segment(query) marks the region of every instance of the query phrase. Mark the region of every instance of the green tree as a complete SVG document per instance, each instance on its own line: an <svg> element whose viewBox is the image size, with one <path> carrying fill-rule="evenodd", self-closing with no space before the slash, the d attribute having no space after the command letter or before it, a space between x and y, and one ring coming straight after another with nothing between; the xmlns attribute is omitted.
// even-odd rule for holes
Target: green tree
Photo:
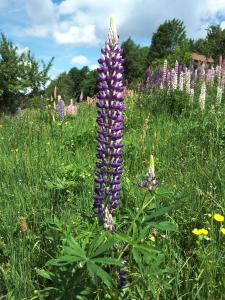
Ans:
<svg viewBox="0 0 225 300"><path fill-rule="evenodd" d="M206 55L206 56L210 56L211 55L210 52L211 52L209 48L209 45L207 39L199 38L201 39L195 40L197 41L191 40L191 42L190 43L192 52L194 52Z"/></svg>
<svg viewBox="0 0 225 300"><path fill-rule="evenodd" d="M51 60L47 65L42 62L42 68L39 62L31 55L30 51L19 55L17 51L18 49L12 42L8 40L4 34L1 34L0 45L0 110L9 110L13 111L17 105L29 98L38 95L43 92L46 84L49 78L48 76L48 72L52 64L53 58Z"/></svg>
<svg viewBox="0 0 225 300"><path fill-rule="evenodd" d="M83 91L84 97L88 97L86 96L92 97L97 93L96 86L96 81L98 76L98 72L95 70L88 72L88 73L86 77L82 82L81 85L81 90Z"/></svg>
<svg viewBox="0 0 225 300"><path fill-rule="evenodd" d="M78 98L82 90L82 82L88 77L89 69L87 66L85 66L81 69L77 69L79 68L74 67L68 72L68 76L72 84L71 83L70 89L70 93L72 98Z"/></svg>
<svg viewBox="0 0 225 300"><path fill-rule="evenodd" d="M143 78L145 71L147 67L147 61L148 47L144 47L142 48L138 45L130 38L129 38L124 42L122 43L121 47L122 47L124 51L123 56L125 60L124 66L125 72L125 80L127 80L128 84L137 82Z"/></svg>
<svg viewBox="0 0 225 300"><path fill-rule="evenodd" d="M215 59L218 59L220 55L225 56L225 29L223 29L218 25L210 25L207 29L207 35L205 39L202 38L192 42L192 46L191 48L193 52L196 52L207 56L211 56Z"/></svg>
<svg viewBox="0 0 225 300"><path fill-rule="evenodd" d="M187 40L186 34L185 27L182 21L177 19L173 19L171 20L165 21L164 23L160 25L155 33L153 33L151 44L148 57L150 63L153 59L165 58L169 55L172 54L177 47L181 47L183 43Z"/></svg>
<svg viewBox="0 0 225 300"><path fill-rule="evenodd" d="M218 25L212 25L208 27L207 31L207 35L206 39L208 44L209 52L210 55L215 58L218 58L220 55L225 56L225 29L220 29L222 28Z"/></svg>

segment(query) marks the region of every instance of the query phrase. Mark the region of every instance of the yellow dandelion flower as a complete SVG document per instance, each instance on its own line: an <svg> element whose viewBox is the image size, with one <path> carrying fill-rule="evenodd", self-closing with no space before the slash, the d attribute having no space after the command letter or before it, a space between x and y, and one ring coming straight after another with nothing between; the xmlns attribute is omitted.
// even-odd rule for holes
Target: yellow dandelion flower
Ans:
<svg viewBox="0 0 225 300"><path fill-rule="evenodd" d="M200 235L201 233L199 229L195 228L192 230L192 233L196 235Z"/></svg>
<svg viewBox="0 0 225 300"><path fill-rule="evenodd" d="M219 222L223 222L224 220L224 216L223 216L220 214L214 214L214 219Z"/></svg>
<svg viewBox="0 0 225 300"><path fill-rule="evenodd" d="M210 219L212 216L212 215L213 214L209 213L207 214Z"/></svg>
<svg viewBox="0 0 225 300"><path fill-rule="evenodd" d="M208 235L208 230L204 229L203 227L202 229L200 229L202 235Z"/></svg>
<svg viewBox="0 0 225 300"><path fill-rule="evenodd" d="M196 228L192 230L192 233L196 235L208 235L208 230L204 229L205 228L199 229Z"/></svg>
<svg viewBox="0 0 225 300"><path fill-rule="evenodd" d="M225 235L225 228L220 228L220 232L224 235Z"/></svg>
<svg viewBox="0 0 225 300"><path fill-rule="evenodd" d="M152 234L149 239L153 242L157 241L156 240L156 239Z"/></svg>

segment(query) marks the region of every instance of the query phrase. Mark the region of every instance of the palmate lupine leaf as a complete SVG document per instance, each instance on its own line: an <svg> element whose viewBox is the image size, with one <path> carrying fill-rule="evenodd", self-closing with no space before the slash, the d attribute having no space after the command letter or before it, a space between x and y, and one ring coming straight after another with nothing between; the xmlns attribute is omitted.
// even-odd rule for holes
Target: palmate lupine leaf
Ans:
<svg viewBox="0 0 225 300"><path fill-rule="evenodd" d="M86 256L86 255L85 251L81 248L77 241L72 237L71 236L68 240L68 248L66 245L64 248L64 252L68 254L69 254L70 251L72 251L73 255L77 256L84 259L88 258Z"/></svg>
<svg viewBox="0 0 225 300"><path fill-rule="evenodd" d="M115 242L115 240L113 237L112 239L107 241L103 244L101 245L97 248L92 256L93 258L96 257L110 249L111 249Z"/></svg>
<svg viewBox="0 0 225 300"><path fill-rule="evenodd" d="M121 261L117 259L109 257L98 257L100 258L95 258L91 259L91 262L104 264L109 265L116 265L122 267L123 265Z"/></svg>
<svg viewBox="0 0 225 300"><path fill-rule="evenodd" d="M114 285L114 281L109 274L100 267L93 262L92 261L88 261L87 264L87 269L89 273L89 274L94 281L95 281L97 276L98 277L109 287L112 287Z"/></svg>
<svg viewBox="0 0 225 300"><path fill-rule="evenodd" d="M174 206L168 206L170 207L165 207L158 209L155 211L149 214L143 216L142 222L150 221L151 220L155 218L163 215L169 212L173 207Z"/></svg>
<svg viewBox="0 0 225 300"><path fill-rule="evenodd" d="M60 256L60 257L56 259L52 259L47 262L46 265L63 266L74 263L83 261L84 259L80 257L72 255L63 255L65 256Z"/></svg>

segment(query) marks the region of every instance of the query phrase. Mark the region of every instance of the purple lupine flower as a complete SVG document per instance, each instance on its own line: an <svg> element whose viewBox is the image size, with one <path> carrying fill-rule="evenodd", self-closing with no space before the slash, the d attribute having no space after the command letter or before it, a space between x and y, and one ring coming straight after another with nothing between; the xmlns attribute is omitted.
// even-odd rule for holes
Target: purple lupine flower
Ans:
<svg viewBox="0 0 225 300"><path fill-rule="evenodd" d="M154 83L156 86L160 86L162 81L162 72L159 67L157 67L154 78Z"/></svg>
<svg viewBox="0 0 225 300"><path fill-rule="evenodd" d="M65 114L64 110L65 104L60 95L58 97L57 112L58 112L60 121L63 121L65 116Z"/></svg>
<svg viewBox="0 0 225 300"><path fill-rule="evenodd" d="M155 173L154 158L152 154L150 157L150 163L148 171L145 176L145 180L137 185L140 186L138 187L147 189L147 191L152 192L153 192L155 185L156 187L159 183L159 180L156 179Z"/></svg>
<svg viewBox="0 0 225 300"><path fill-rule="evenodd" d="M97 69L99 73L98 82L98 91L96 104L98 108L97 117L97 121L98 127L97 132L98 134L97 139L98 143L97 150L97 161L96 166L97 168L95 182L94 211L103 223L105 228L111 231L115 231L115 227L113 224L112 213L119 205L121 200L120 193L121 189L122 163L123 146L122 139L123 136L122 131L124 127L123 123L124 117L123 111L125 108L123 93L124 89L123 82L123 73L124 69L122 65L123 61L122 55L122 50L119 45L117 32L115 24L114 18L111 18L109 31L105 46L101 51L103 55L98 61L101 66Z"/></svg>

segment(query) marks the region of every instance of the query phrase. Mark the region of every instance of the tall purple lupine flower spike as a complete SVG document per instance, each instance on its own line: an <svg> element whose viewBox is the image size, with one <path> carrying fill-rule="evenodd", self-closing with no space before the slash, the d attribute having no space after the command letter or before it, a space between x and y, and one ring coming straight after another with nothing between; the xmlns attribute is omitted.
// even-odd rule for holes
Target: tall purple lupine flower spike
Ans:
<svg viewBox="0 0 225 300"><path fill-rule="evenodd" d="M105 228L111 231L115 231L115 227L113 223L112 214L113 210L119 206L121 200L120 195L121 188L122 164L123 145L122 140L123 135L122 131L124 127L123 123L124 117L123 111L125 108L123 93L124 89L123 82L123 73L124 69L122 65L124 61L122 57L122 50L119 45L117 32L114 18L110 18L110 26L107 40L106 41L105 46L101 51L103 55L98 61L101 66L97 69L99 73L97 89L98 88L97 100L96 104L98 108L97 117L97 121L98 127L97 132L98 134L97 139L98 143L97 150L97 158L98 160L96 164L97 168L95 182L94 207L94 211L104 225Z"/></svg>

